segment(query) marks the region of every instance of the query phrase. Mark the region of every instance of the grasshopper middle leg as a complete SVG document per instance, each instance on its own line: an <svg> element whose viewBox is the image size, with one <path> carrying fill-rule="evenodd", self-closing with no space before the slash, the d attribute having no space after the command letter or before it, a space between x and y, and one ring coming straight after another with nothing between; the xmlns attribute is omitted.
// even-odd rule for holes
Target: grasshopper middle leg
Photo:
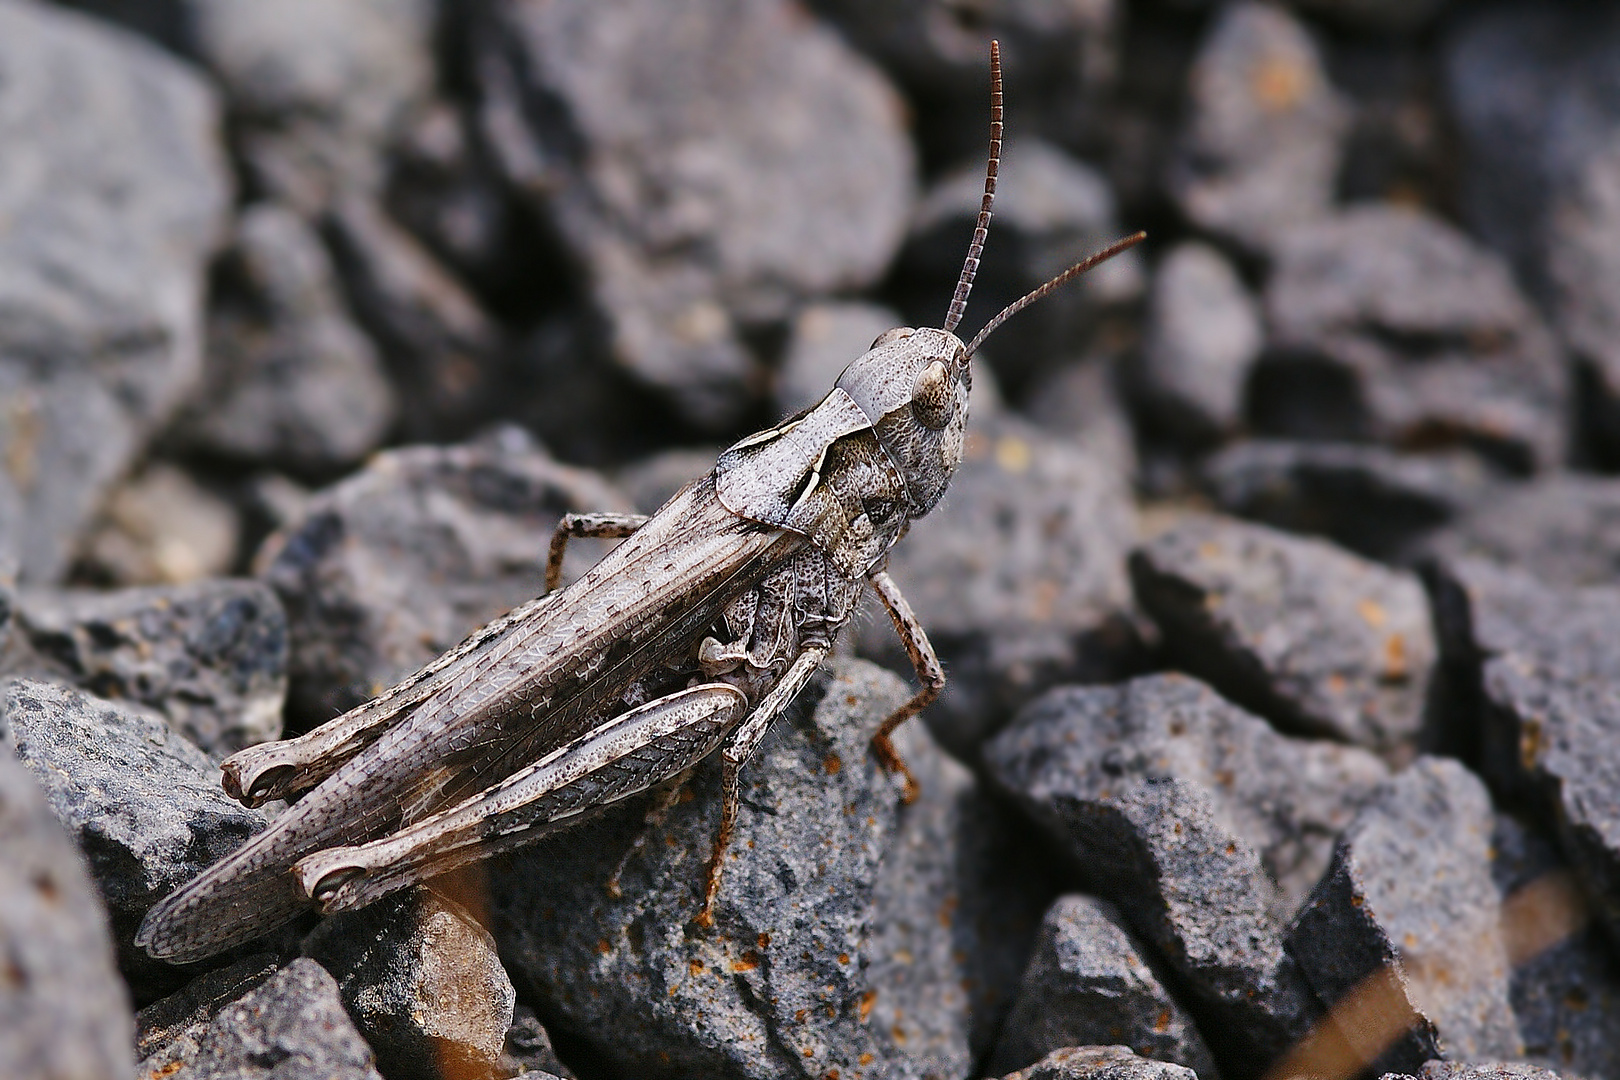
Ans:
<svg viewBox="0 0 1620 1080"><path fill-rule="evenodd" d="M871 586L889 614L899 637L907 652L922 686L911 699L886 718L871 740L874 753L889 772L899 772L904 778L904 802L914 802L920 791L917 781L894 747L891 737L894 730L934 702L947 682L942 666L922 626L897 585L886 571L879 570L868 577Z"/></svg>

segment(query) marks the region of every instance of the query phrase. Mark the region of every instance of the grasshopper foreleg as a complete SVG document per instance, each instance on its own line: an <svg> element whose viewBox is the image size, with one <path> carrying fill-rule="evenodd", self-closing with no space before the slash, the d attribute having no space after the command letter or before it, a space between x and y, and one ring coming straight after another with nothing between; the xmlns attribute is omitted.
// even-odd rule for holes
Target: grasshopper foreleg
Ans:
<svg viewBox="0 0 1620 1080"><path fill-rule="evenodd" d="M576 821L581 815L639 793L678 774L711 753L746 714L747 696L729 684L709 683L670 694L621 715L600 728L564 746L497 785L387 837L361 845L324 849L297 861L292 870L301 890L328 914L363 906L395 891L524 843Z"/></svg>
<svg viewBox="0 0 1620 1080"><path fill-rule="evenodd" d="M610 513L567 513L560 519L555 528L549 550L545 577L544 594L552 593L560 586L563 560L568 540L575 538L621 539L630 536L650 519L647 515Z"/></svg>
<svg viewBox="0 0 1620 1080"><path fill-rule="evenodd" d="M695 920L699 926L713 926L713 907L720 888L724 857L734 833L740 805L740 770L759 746L774 720L789 704L813 674L828 651L827 646L808 647L798 655L780 680L755 709L726 739L722 752L722 795L721 818L706 878L703 907Z"/></svg>
<svg viewBox="0 0 1620 1080"><path fill-rule="evenodd" d="M874 753L890 773L898 772L904 776L904 801L909 804L917 798L920 788L909 768L900 757L891 740L892 732L904 722L919 713L937 699L947 681L942 666L922 626L897 585L886 571L880 570L869 575L869 583L888 612L922 685L912 698L889 716L874 735L871 742Z"/></svg>

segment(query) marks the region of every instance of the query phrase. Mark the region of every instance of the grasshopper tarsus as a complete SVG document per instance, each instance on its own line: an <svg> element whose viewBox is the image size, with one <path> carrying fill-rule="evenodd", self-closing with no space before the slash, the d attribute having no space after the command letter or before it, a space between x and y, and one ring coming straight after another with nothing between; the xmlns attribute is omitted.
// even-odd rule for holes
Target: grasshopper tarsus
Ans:
<svg viewBox="0 0 1620 1080"><path fill-rule="evenodd" d="M564 555L569 540L580 538L621 539L631 536L649 520L649 515L613 513L570 513L564 514L555 527L549 548L544 581L543 594L550 594L560 587Z"/></svg>

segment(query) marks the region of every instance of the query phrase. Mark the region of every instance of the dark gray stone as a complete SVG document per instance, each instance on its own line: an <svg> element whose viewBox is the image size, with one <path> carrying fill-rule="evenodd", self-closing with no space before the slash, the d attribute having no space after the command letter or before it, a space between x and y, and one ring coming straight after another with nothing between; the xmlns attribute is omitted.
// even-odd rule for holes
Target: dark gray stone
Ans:
<svg viewBox="0 0 1620 1080"><path fill-rule="evenodd" d="M441 1076L488 1075L501 1056L513 1018L515 991L496 954L494 939L464 908L422 887L354 912L326 920L304 941L303 952L335 976L346 1008L389 1080L440 1080Z"/></svg>
<svg viewBox="0 0 1620 1080"><path fill-rule="evenodd" d="M512 1025L507 1034L502 1057L495 1070L497 1076L508 1077L527 1076L542 1080L554 1077L573 1080L574 1075L558 1058L553 1048L549 1034L531 1008L520 1004L515 1007Z"/></svg>
<svg viewBox="0 0 1620 1080"><path fill-rule="evenodd" d="M798 1077L809 1075L967 1075L972 1002L960 981L982 969L970 954L980 920L993 915L981 876L954 829L981 814L967 773L940 755L917 725L901 730L900 749L923 783L922 797L909 808L868 750L873 727L909 693L893 675L857 661L835 662L817 707L791 709L743 773L743 804L711 931L694 926L718 813L716 768L699 769L690 800L676 802L659 824L642 825L643 806L631 806L547 843L490 876L503 954L552 1023L617 1071L637 1076ZM603 888L619 866L618 893Z"/></svg>
<svg viewBox="0 0 1620 1080"><path fill-rule="evenodd" d="M869 350L877 337L889 329L904 325L904 320L887 307L864 302L830 301L807 306L795 317L781 368L778 374L774 398L779 412L788 415L818 403L831 389L846 366Z"/></svg>
<svg viewBox="0 0 1620 1080"><path fill-rule="evenodd" d="M1139 1057L1124 1046L1062 1047L1028 1068L1007 1075L1002 1080L1195 1080L1196 1074L1185 1066Z"/></svg>
<svg viewBox="0 0 1620 1080"><path fill-rule="evenodd" d="M266 824L266 814L239 806L221 790L218 771L201 751L156 717L61 686L16 678L0 681L0 734L40 782L53 810L88 857L92 876L109 910L121 970L131 982L139 1003L171 988L162 985L168 969L132 946L134 932L145 912L164 895L234 849Z"/></svg>
<svg viewBox="0 0 1620 1080"><path fill-rule="evenodd" d="M1194 446L1217 441L1234 431L1242 420L1243 397L1251 365L1259 356L1264 337L1258 306L1232 265L1217 250L1199 242L1187 242L1171 250L1159 264L1153 280L1145 341L1139 365L1134 370L1133 389L1152 419L1158 432L1170 440Z"/></svg>
<svg viewBox="0 0 1620 1080"><path fill-rule="evenodd" d="M1032 137L1009 141L1003 150L990 244L973 287L971 327L976 328L1004 307L1087 255L1118 239L1123 234L1113 193L1104 175L1058 148ZM987 360L1014 399L1020 398L1034 376L1083 349L1106 315L1141 297L1145 281L1139 253L1128 252L1090 271L1082 283L1056 293L998 330L977 355ZM922 196L901 261L911 280L905 310L916 325L941 325L972 236L983 195L985 166L982 147L937 182Z"/></svg>
<svg viewBox="0 0 1620 1080"><path fill-rule="evenodd" d="M744 405L753 360L738 333L748 323L782 318L801 298L868 285L881 275L902 238L912 198L914 166L897 96L880 75L825 28L779 0L669 4L656 0L570 0L562 3L504 0L494 8L475 61L487 109L501 110L509 122L494 126L497 155L510 180L537 205L587 272L591 301L607 322L607 354L641 380L668 394L686 419L714 428L733 423Z"/></svg>
<svg viewBox="0 0 1620 1080"><path fill-rule="evenodd" d="M1160 627L1166 651L1176 662L1228 696L1290 730L1383 749L1411 742L1420 730L1437 653L1427 598L1417 576L1371 563L1320 540L1292 536L1265 527L1214 517L1188 516L1136 550L1129 563L1138 601Z"/></svg>
<svg viewBox="0 0 1620 1080"><path fill-rule="evenodd" d="M300 957L222 1011L201 1038L198 1053L184 1073L185 1080L302 1080L316 1076L328 1080L383 1080L373 1065L373 1053L347 1017L334 979L314 961Z"/></svg>
<svg viewBox="0 0 1620 1080"><path fill-rule="evenodd" d="M1595 912L1613 940L1620 941L1620 826L1619 783L1620 663L1620 588L1551 588L1523 573L1467 558L1444 564L1435 576L1435 603L1442 655L1449 669L1450 708L1461 731L1477 733L1478 745L1461 747L1478 755L1482 773L1505 798L1523 800L1555 824L1560 848L1582 877L1595 904Z"/></svg>
<svg viewBox="0 0 1620 1080"><path fill-rule="evenodd" d="M553 525L565 511L629 510L625 500L594 474L558 464L515 428L503 428L478 441L453 447L420 446L380 453L363 470L311 497L302 520L272 536L259 554L260 577L274 589L287 610L291 641L289 705L295 715L323 720L364 701L461 641L467 633L540 591ZM569 545L571 577L601 553L601 542L585 541Z"/></svg>
<svg viewBox="0 0 1620 1080"><path fill-rule="evenodd" d="M66 572L79 534L109 489L181 400L199 372L203 292L207 259L218 238L230 190L218 143L216 101L200 78L150 44L77 14L27 0L8 0L0 6L0 70L5 72L5 100L0 112L0 218L9 224L0 234L0 456L0 547L16 558L24 582L49 583Z"/></svg>
<svg viewBox="0 0 1620 1080"><path fill-rule="evenodd" d="M1026 396L1023 413L1039 427L1053 435L1071 441L1099 461L1112 467L1120 476L1134 477L1139 467L1135 432L1111 357L1099 356L1061 366L1039 379ZM982 416L980 377L975 371L974 416Z"/></svg>
<svg viewBox="0 0 1620 1080"><path fill-rule="evenodd" d="M1033 695L1058 682L1107 680L1134 669L1140 647L1133 621L1124 558L1136 539L1136 517L1125 476L1076 446L1007 416L970 426L962 464L952 480L949 496L928 518L918 521L890 557L889 568L946 663L950 679L942 698L923 715L935 735L950 752L971 761L980 743ZM912 670L886 616L874 603L859 624L859 648L902 671Z"/></svg>
<svg viewBox="0 0 1620 1080"><path fill-rule="evenodd" d="M98 899L83 857L66 836L31 774L17 763L9 748L0 744L0 957L0 1075L21 1080L101 1080L132 1075L132 1024L129 997L115 969L106 913Z"/></svg>
<svg viewBox="0 0 1620 1080"><path fill-rule="evenodd" d="M1452 520L1493 491L1491 474L1477 456L1463 451L1416 455L1365 444L1249 440L1234 445L1205 460L1200 469L1202 484L1223 511L1293 532L1323 535L1360 554L1389 562L1409 555L1434 530Z"/></svg>
<svg viewBox="0 0 1620 1080"><path fill-rule="evenodd" d="M275 955L262 953L247 956L224 967L203 974L172 994L148 1005L136 1015L135 1050L140 1062L135 1075L143 1080L167 1077L185 1069L195 1061L204 1039L222 1009L270 979L283 965Z"/></svg>
<svg viewBox="0 0 1620 1080"><path fill-rule="evenodd" d="M243 524L235 507L226 499L204 487L183 470L168 462L155 460L114 487L83 540L73 576L106 585L128 586L178 584L230 574L240 557Z"/></svg>
<svg viewBox="0 0 1620 1080"><path fill-rule="evenodd" d="M722 447L689 449L681 448L668 450L633 464L614 475L615 485L626 494L637 512L653 514L670 498L689 483L713 470Z"/></svg>
<svg viewBox="0 0 1620 1080"><path fill-rule="evenodd" d="M1245 1062L1244 1071L1257 1070L1301 1037L1315 1018L1316 1004L1283 944L1283 925L1326 867L1333 838L1387 773L1377 757L1339 744L1288 739L1189 678L1169 674L1139 679L1118 687L1060 687L1030 705L984 749L986 766L996 784L1010 794L1078 860L1090 888L1119 905L1135 931L1157 948L1179 977L1218 1059Z"/></svg>
<svg viewBox="0 0 1620 1080"><path fill-rule="evenodd" d="M1503 485L1431 540L1430 548L1444 558L1479 557L1519 567L1552 586L1607 585L1620 579L1620 480L1572 473L1559 473L1524 484Z"/></svg>
<svg viewBox="0 0 1620 1080"><path fill-rule="evenodd" d="M1251 419L1258 430L1287 437L1472 448L1509 470L1526 473L1561 461L1565 451L1566 374L1560 349L1515 284L1504 261L1429 213L1385 205L1366 205L1285 231L1274 246L1275 259L1264 296L1271 342L1250 386Z"/></svg>
<svg viewBox="0 0 1620 1080"><path fill-rule="evenodd" d="M1510 1001L1524 1041L1526 1058L1540 1065L1590 1077L1620 1075L1620 968L1600 928L1588 921L1589 909L1571 870L1551 839L1520 817L1498 814L1491 844L1493 878L1502 896L1504 941L1512 970L1509 987Z"/></svg>
<svg viewBox="0 0 1620 1080"><path fill-rule="evenodd" d="M279 601L266 585L250 580L212 580L186 585L106 592L25 590L18 599L14 619L16 647L0 655L0 672L75 684L101 697L144 705L164 715L171 727L218 760L248 745L280 738L287 681L287 623Z"/></svg>
<svg viewBox="0 0 1620 1080"><path fill-rule="evenodd" d="M1248 250L1266 250L1288 229L1328 214L1350 120L1347 102L1330 84L1317 48L1305 28L1283 8L1248 0L1224 6L1215 16L1190 74L1188 119L1167 181L1172 198L1192 222Z"/></svg>
<svg viewBox="0 0 1620 1080"><path fill-rule="evenodd" d="M1432 1060L1423 1064L1416 1074L1422 1080L1561 1080L1560 1073L1531 1064L1519 1062L1463 1062Z"/></svg>
<svg viewBox="0 0 1620 1080"><path fill-rule="evenodd" d="M387 151L400 136L413 111L424 106L433 89L434 70L430 44L437 12L430 0L292 0L269 7L246 0L184 0L194 51L224 86L236 129L236 148L258 189L310 216L319 211L340 191L375 191L382 183Z"/></svg>
<svg viewBox="0 0 1620 1080"><path fill-rule="evenodd" d="M391 376L401 390L399 427L407 438L419 440L460 438L491 416L511 413L511 389L503 384L503 334L466 289L417 241L368 196L347 193L335 199L325 219L328 236L357 316L381 347Z"/></svg>
<svg viewBox="0 0 1620 1080"><path fill-rule="evenodd" d="M1448 0L1287 0L1290 5L1309 15L1317 16L1355 30L1389 33L1409 34L1425 27L1447 6Z"/></svg>
<svg viewBox="0 0 1620 1080"><path fill-rule="evenodd" d="M398 403L372 343L352 321L344 305L328 254L314 231L291 210L261 202L243 212L213 298L203 384L180 421L176 438L191 450L221 455L246 463L317 474L356 462L379 445L393 420Z"/></svg>
<svg viewBox="0 0 1620 1080"><path fill-rule="evenodd" d="M1500 896L1491 878L1489 845L1494 824L1489 795L1479 779L1453 760L1423 757L1378 790L1341 837L1329 873L1303 908L1289 937L1289 947L1316 993L1330 1007L1370 980L1382 980L1382 1019L1392 1038L1386 1048L1372 1047L1373 1068L1412 1071L1432 1057L1471 1059L1519 1056L1525 1051L1508 997L1509 964L1501 933ZM1354 1029L1344 1033L1353 1045L1367 1036Z"/></svg>
<svg viewBox="0 0 1620 1080"><path fill-rule="evenodd" d="M988 1068L995 1075L1032 1065L1053 1051L1065 1047L1125 1043L1141 1056L1185 1065L1206 1080L1219 1078L1213 1059L1189 1016L1171 996L1132 938L1119 911L1106 902L1079 894L1061 897L1046 914L1035 951Z"/></svg>

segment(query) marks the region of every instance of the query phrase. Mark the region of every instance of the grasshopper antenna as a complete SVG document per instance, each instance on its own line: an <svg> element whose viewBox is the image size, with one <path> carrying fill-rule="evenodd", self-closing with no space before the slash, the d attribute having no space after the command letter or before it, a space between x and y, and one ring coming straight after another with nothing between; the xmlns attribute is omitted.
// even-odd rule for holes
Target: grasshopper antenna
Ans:
<svg viewBox="0 0 1620 1080"><path fill-rule="evenodd" d="M974 232L943 327L946 332L953 332L963 316L983 251L991 218L1002 149L1003 115L1002 73L999 42L993 39L990 43L991 103L991 131L983 197Z"/></svg>
<svg viewBox="0 0 1620 1080"><path fill-rule="evenodd" d="M990 334L1009 319L1032 304L1046 297L1073 279L1115 256L1134 247L1146 239L1146 233L1140 231L1114 243L1076 263L1053 278L1007 306L984 326L967 346L966 355L970 358ZM988 194L985 202L988 207Z"/></svg>

